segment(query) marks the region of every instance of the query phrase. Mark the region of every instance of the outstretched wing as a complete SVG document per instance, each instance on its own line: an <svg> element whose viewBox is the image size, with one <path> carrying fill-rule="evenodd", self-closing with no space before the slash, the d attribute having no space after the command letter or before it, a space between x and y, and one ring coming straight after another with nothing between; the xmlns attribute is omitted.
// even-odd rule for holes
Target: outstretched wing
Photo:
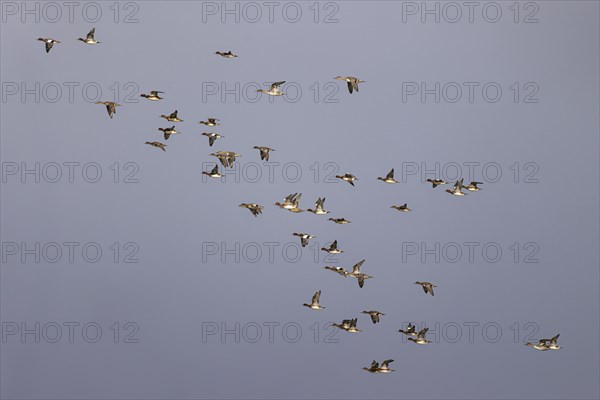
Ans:
<svg viewBox="0 0 600 400"><path fill-rule="evenodd" d="M353 273L359 273L361 267L365 261L365 259L363 259L353 266L352 274Z"/></svg>
<svg viewBox="0 0 600 400"><path fill-rule="evenodd" d="M319 290L313 295L312 299L312 303L319 303L321 292L321 290Z"/></svg>

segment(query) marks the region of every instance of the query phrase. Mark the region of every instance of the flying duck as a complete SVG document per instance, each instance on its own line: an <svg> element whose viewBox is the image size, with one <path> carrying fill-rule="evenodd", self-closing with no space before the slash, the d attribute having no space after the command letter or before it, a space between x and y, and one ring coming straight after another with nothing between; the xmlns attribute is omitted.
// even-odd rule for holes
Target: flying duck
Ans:
<svg viewBox="0 0 600 400"><path fill-rule="evenodd" d="M434 296L433 288L437 286L429 282L420 282L418 281L414 283L422 286L423 290L426 294L429 293L433 296Z"/></svg>
<svg viewBox="0 0 600 400"><path fill-rule="evenodd" d="M356 326L357 322L357 318L353 318L355 319L343 320L341 324L332 323L331 326L333 326L351 333L357 333L361 331Z"/></svg>
<svg viewBox="0 0 600 400"><path fill-rule="evenodd" d="M347 82L349 92L353 94L353 90L357 91L358 93L359 89L358 83L365 82L367 82L354 77L337 76L337 77L333 78L337 80L342 80Z"/></svg>
<svg viewBox="0 0 600 400"><path fill-rule="evenodd" d="M310 304L304 303L303 306L310 308L314 310L320 310L325 308L325 307L320 305L319 303L321 292L321 290L318 290L313 296Z"/></svg>
<svg viewBox="0 0 600 400"><path fill-rule="evenodd" d="M347 220L344 218L330 218L327 220L332 221L337 224L347 224L351 222L352 221Z"/></svg>
<svg viewBox="0 0 600 400"><path fill-rule="evenodd" d="M309 241L309 239L314 238L316 238L317 237L310 234L304 233L296 233L296 232L292 234L292 235L300 237L301 241L301 246L304 247L308 245Z"/></svg>
<svg viewBox="0 0 600 400"><path fill-rule="evenodd" d="M235 162L236 157L240 157L242 155L237 153L228 151L220 151L216 153L212 153L209 155L217 157L221 163L224 167L233 167L233 163Z"/></svg>
<svg viewBox="0 0 600 400"><path fill-rule="evenodd" d="M444 185L449 183L448 182L444 180L440 179L427 179L427 183L428 182L432 183L432 187L435 188L440 185Z"/></svg>
<svg viewBox="0 0 600 400"><path fill-rule="evenodd" d="M406 330L400 329L398 331L408 336L417 336L416 327L411 323L409 323Z"/></svg>
<svg viewBox="0 0 600 400"><path fill-rule="evenodd" d="M329 213L329 211L324 210L324 205L325 197L321 198L319 197L315 203L315 208L314 210L309 208L306 211L319 215L324 215Z"/></svg>
<svg viewBox="0 0 600 400"><path fill-rule="evenodd" d="M173 127L163 128L158 128L158 130L162 131L164 135L164 139L167 140L168 140L171 134L175 134L179 133L175 128L175 126L171 126Z"/></svg>
<svg viewBox="0 0 600 400"><path fill-rule="evenodd" d="M338 249L337 244L337 240L335 240L330 246L329 248L323 247L320 249L327 252L330 254L339 254L343 253L343 250Z"/></svg>
<svg viewBox="0 0 600 400"><path fill-rule="evenodd" d="M99 44L100 42L95 40L94 37L95 32L95 28L92 28L87 35L85 39L83 38L78 38L77 40L81 41L87 44Z"/></svg>
<svg viewBox="0 0 600 400"><path fill-rule="evenodd" d="M49 53L50 49L52 48L54 44L61 43L60 41L50 38L39 38L35 40L42 41L45 43L45 48L47 53Z"/></svg>
<svg viewBox="0 0 600 400"><path fill-rule="evenodd" d="M405 204L398 206L392 205L391 208L393 208L401 212L408 212L412 211L409 207L408 209L407 203L403 203Z"/></svg>
<svg viewBox="0 0 600 400"><path fill-rule="evenodd" d="M287 81L278 81L280 82L275 82L270 85L270 89L268 90L258 89L257 92L259 92L267 94L271 96L281 96L285 94L278 88L282 85Z"/></svg>
<svg viewBox="0 0 600 400"><path fill-rule="evenodd" d="M176 109L174 112L169 115L160 115L161 118L165 118L167 121L172 122L183 122L177 115L178 111Z"/></svg>
<svg viewBox="0 0 600 400"><path fill-rule="evenodd" d="M146 142L144 143L161 149L164 151L166 151L165 147L168 145L158 142L154 141L156 142Z"/></svg>
<svg viewBox="0 0 600 400"><path fill-rule="evenodd" d="M217 121L221 121L220 120L216 118L207 118L207 121L200 121L199 123L207 126L212 127L219 125L221 124L217 123Z"/></svg>
<svg viewBox="0 0 600 400"><path fill-rule="evenodd" d="M445 191L455 196L465 196L465 194L466 193L462 192L463 184L463 178L459 179L461 180L456 181L455 185L454 185L452 190L448 189Z"/></svg>
<svg viewBox="0 0 600 400"><path fill-rule="evenodd" d="M260 152L260 156L261 160L264 160L269 161L269 152L272 151L276 151L273 149L268 147L260 146L254 146L253 149L258 149Z"/></svg>
<svg viewBox="0 0 600 400"><path fill-rule="evenodd" d="M336 175L336 179L337 178L341 179L347 182L351 185L354 186L354 181L358 180L358 178L353 175L349 173L347 173L343 175Z"/></svg>
<svg viewBox="0 0 600 400"><path fill-rule="evenodd" d="M408 340L420 345L431 343L431 341L425 339L425 334L428 332L429 328L423 328L417 333L416 338L410 337L409 336Z"/></svg>
<svg viewBox="0 0 600 400"><path fill-rule="evenodd" d="M365 259L363 259L353 266L352 271L347 274L347 276L350 276L356 278L358 282L359 287L362 288L364 285L364 281L373 277L359 271L361 267L365 261Z"/></svg>
<svg viewBox="0 0 600 400"><path fill-rule="evenodd" d="M378 177L377 179L390 184L399 183L398 181L394 179L394 169L391 169L389 173L387 174L385 178L381 177Z"/></svg>
<svg viewBox="0 0 600 400"><path fill-rule="evenodd" d="M210 172L204 171L201 173L208 176L212 178L218 178L222 177L222 175L218 170L218 164L215 164L215 166Z"/></svg>
<svg viewBox="0 0 600 400"><path fill-rule="evenodd" d="M365 314L369 314L371 318L372 323L375 324L379 322L380 322L380 316L386 315L384 313L374 310L371 311L362 311L361 313Z"/></svg>
<svg viewBox="0 0 600 400"><path fill-rule="evenodd" d="M465 186L464 186L466 190L475 192L481 190L477 185L483 184L482 182L478 182L472 181L469 185Z"/></svg>
<svg viewBox="0 0 600 400"><path fill-rule="evenodd" d="M121 105L114 102L107 101L103 102L102 101L98 101L94 104L100 104L105 105L109 116L112 120L114 114L116 113L116 107Z"/></svg>
<svg viewBox="0 0 600 400"><path fill-rule="evenodd" d="M284 203L276 202L274 204L279 207L295 213L301 212L304 211L299 208L299 202L301 198L302 194L303 193L296 193L288 195L284 199Z"/></svg>
<svg viewBox="0 0 600 400"><path fill-rule="evenodd" d="M257 214L262 214L262 210L264 207L259 205L255 203L243 203L238 206L241 207L246 208L251 212L253 216L257 217L259 215Z"/></svg>
<svg viewBox="0 0 600 400"><path fill-rule="evenodd" d="M214 53L221 56L224 58L234 58L239 57L231 51L225 52L217 51Z"/></svg>
<svg viewBox="0 0 600 400"><path fill-rule="evenodd" d="M541 339L540 341L540 345L543 341L546 346L547 346L549 350L557 350L561 348L561 346L557 345L557 341L560 335L561 334L557 334L557 335L553 337L550 339Z"/></svg>
<svg viewBox="0 0 600 400"><path fill-rule="evenodd" d="M394 361L393 359L388 359L383 361L382 360L381 367L374 359L370 367L363 367L362 369L367 371L371 373L389 373L395 370L389 368L388 364Z"/></svg>
<svg viewBox="0 0 600 400"><path fill-rule="evenodd" d="M371 366L369 367L363 367L362 369L367 371L371 373L377 373L379 369L379 363L375 360L373 360Z"/></svg>
<svg viewBox="0 0 600 400"><path fill-rule="evenodd" d="M344 268L337 266L335 267L331 266L327 266L323 268L326 269L327 269L337 273L345 277L349 276L348 275L348 270L347 272Z"/></svg>
<svg viewBox="0 0 600 400"><path fill-rule="evenodd" d="M213 147L212 146L216 140L224 137L224 136L217 133L205 133L207 132L202 133L203 136L207 136L209 141L209 146Z"/></svg>
<svg viewBox="0 0 600 400"><path fill-rule="evenodd" d="M541 351L545 351L550 350L549 346L547 344L546 340L542 339L543 340L540 340L538 344L528 343L526 343L526 346L531 347L537 350Z"/></svg>
<svg viewBox="0 0 600 400"><path fill-rule="evenodd" d="M159 93L165 93L161 91L151 91L150 94L141 94L140 96L152 101L157 101L163 99L163 98L159 96Z"/></svg>
<svg viewBox="0 0 600 400"><path fill-rule="evenodd" d="M344 319L341 324L332 323L330 326L332 326L336 327L340 329L347 330L350 326L352 320L348 319Z"/></svg>

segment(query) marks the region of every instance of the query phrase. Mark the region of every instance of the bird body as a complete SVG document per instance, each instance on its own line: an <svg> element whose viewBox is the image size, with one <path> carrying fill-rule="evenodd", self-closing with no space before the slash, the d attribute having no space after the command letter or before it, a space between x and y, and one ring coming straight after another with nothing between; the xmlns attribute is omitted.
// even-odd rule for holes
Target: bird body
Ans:
<svg viewBox="0 0 600 400"><path fill-rule="evenodd" d="M481 182L471 181L469 185L463 187L466 189L466 190L475 192L480 190L482 189L477 186L478 185L484 184Z"/></svg>
<svg viewBox="0 0 600 400"><path fill-rule="evenodd" d="M309 239L317 237L310 234L304 233L298 233L294 232L296 233L292 233L292 235L300 237L301 241L301 246L304 247L308 245L309 241Z"/></svg>
<svg viewBox="0 0 600 400"><path fill-rule="evenodd" d="M177 117L178 112L176 109L174 112L169 115L160 115L161 118L165 118L167 121L172 122L183 122L183 120Z"/></svg>
<svg viewBox="0 0 600 400"><path fill-rule="evenodd" d="M307 307L314 310L321 310L325 308L325 307L319 304L320 297L321 293L321 290L318 290L313 296L310 304L304 303L303 306Z"/></svg>
<svg viewBox="0 0 600 400"><path fill-rule="evenodd" d="M408 340L414 342L415 344L424 345L432 342L430 341L425 338L425 334L428 332L429 328L423 328L417 333L416 338L410 337L409 336Z"/></svg>
<svg viewBox="0 0 600 400"><path fill-rule="evenodd" d="M163 150L164 151L166 151L165 147L168 145L158 142L154 141L156 142L145 142L145 144L151 145L151 146L159 148Z"/></svg>
<svg viewBox="0 0 600 400"><path fill-rule="evenodd" d="M260 214L262 214L262 209L265 207L258 205L260 204L252 203L243 203L238 206L240 207L248 209L252 214L252 215L256 217Z"/></svg>
<svg viewBox="0 0 600 400"><path fill-rule="evenodd" d="M448 183L447 181L440 179L427 179L427 183L428 182L432 183L432 187L435 188L440 185L444 185Z"/></svg>
<svg viewBox="0 0 600 400"><path fill-rule="evenodd" d="M204 171L201 173L208 176L212 178L218 178L222 177L222 175L218 170L218 164L215 164L215 166L210 172Z"/></svg>
<svg viewBox="0 0 600 400"><path fill-rule="evenodd" d="M362 311L361 313L365 314L369 314L372 322L374 324L380 322L380 316L386 315L384 313L374 310L371 311Z"/></svg>
<svg viewBox="0 0 600 400"><path fill-rule="evenodd" d="M52 48L54 44L61 43L60 41L50 38L39 38L35 40L42 41L46 44L45 45L46 53L49 53L50 49Z"/></svg>
<svg viewBox="0 0 600 400"><path fill-rule="evenodd" d="M463 179L461 178L460 180L456 181L456 182L452 190L448 189L445 191L455 196L465 196L465 194L466 193L462 192L463 184Z"/></svg>
<svg viewBox="0 0 600 400"><path fill-rule="evenodd" d="M92 28L88 33L86 36L86 38L78 38L77 40L81 41L87 44L93 45L94 44L99 44L100 42L94 39L95 29L96 28Z"/></svg>
<svg viewBox="0 0 600 400"><path fill-rule="evenodd" d="M161 94L165 92L159 91L151 91L150 94L141 94L140 96L152 101L157 101L163 99L163 98L159 96L159 92Z"/></svg>
<svg viewBox="0 0 600 400"><path fill-rule="evenodd" d="M429 282L420 282L418 281L414 283L422 286L423 290L426 294L429 293L433 296L434 296L433 288L437 286Z"/></svg>
<svg viewBox="0 0 600 400"><path fill-rule="evenodd" d="M394 179L394 169L391 169L389 173L385 176L387 177L378 177L377 179L389 184L392 184L399 183L398 181Z"/></svg>
<svg viewBox="0 0 600 400"><path fill-rule="evenodd" d="M306 211L319 215L324 215L329 213L329 211L324 210L324 207L325 197L321 198L319 197L315 203L315 209L307 209Z"/></svg>
<svg viewBox="0 0 600 400"><path fill-rule="evenodd" d="M203 136L207 136L209 141L209 146L212 147L214 143L217 139L223 138L224 136L217 133L211 133L203 132L202 134Z"/></svg>
<svg viewBox="0 0 600 400"><path fill-rule="evenodd" d="M358 92L359 88L358 83L365 82L366 82L355 77L347 76L338 76L333 79L340 80L342 80L346 82L347 82L348 89L351 94L355 91Z"/></svg>
<svg viewBox="0 0 600 400"><path fill-rule="evenodd" d="M273 149L268 147L262 146L255 146L252 148L257 149L260 151L260 156L261 160L264 160L269 161L269 152L272 151L276 151Z"/></svg>
<svg viewBox="0 0 600 400"><path fill-rule="evenodd" d="M216 51L215 54L219 55L224 58L234 58L239 57L236 55L231 51L226 52Z"/></svg>
<svg viewBox="0 0 600 400"><path fill-rule="evenodd" d="M109 116L112 120L114 114L116 113L116 107L121 105L114 102L107 101L103 102L102 101L98 101L94 104L100 104L105 105Z"/></svg>
<svg viewBox="0 0 600 400"><path fill-rule="evenodd" d="M391 208L393 208L401 212L409 212L413 211L407 206L407 203L403 203L405 204L398 206L392 205Z"/></svg>
<svg viewBox="0 0 600 400"><path fill-rule="evenodd" d="M199 123L207 126L212 127L220 125L217 121L221 121L219 119L215 118L207 118L207 121L200 121Z"/></svg>
<svg viewBox="0 0 600 400"><path fill-rule="evenodd" d="M284 84L286 82L284 81L278 81L280 82L275 82L271 84L269 90L258 89L257 92L259 92L267 94L271 96L281 96L285 94L280 90L280 86Z"/></svg>
<svg viewBox="0 0 600 400"><path fill-rule="evenodd" d="M352 221L349 221L344 218L329 218L328 220L333 222L337 224L347 224L351 222Z"/></svg>
<svg viewBox="0 0 600 400"><path fill-rule="evenodd" d="M353 182L359 179L355 176L349 173L347 173L343 175L336 175L336 178L343 180L349 183L350 185L355 186Z"/></svg>
<svg viewBox="0 0 600 400"><path fill-rule="evenodd" d="M339 254L343 253L343 250L338 249L337 244L337 240L335 240L330 246L329 248L323 247L320 249L327 252L330 254Z"/></svg>

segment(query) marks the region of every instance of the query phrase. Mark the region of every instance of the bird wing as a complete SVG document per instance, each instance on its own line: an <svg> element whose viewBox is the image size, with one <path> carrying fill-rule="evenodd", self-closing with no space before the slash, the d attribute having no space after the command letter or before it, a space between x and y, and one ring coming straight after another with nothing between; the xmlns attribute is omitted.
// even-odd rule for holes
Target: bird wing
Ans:
<svg viewBox="0 0 600 400"><path fill-rule="evenodd" d="M395 360L391 359L386 359L388 360L385 360L381 362L381 366L384 367L384 366L387 367L389 363L393 362Z"/></svg>
<svg viewBox="0 0 600 400"><path fill-rule="evenodd" d="M365 258L354 265L353 268L352 273L359 273L361 267L365 261Z"/></svg>
<svg viewBox="0 0 600 400"><path fill-rule="evenodd" d="M94 39L95 29L96 28L92 28L87 35L87 39L92 39L92 40Z"/></svg>
<svg viewBox="0 0 600 400"><path fill-rule="evenodd" d="M313 295L312 299L312 303L318 304L320 299L321 291L319 290Z"/></svg>

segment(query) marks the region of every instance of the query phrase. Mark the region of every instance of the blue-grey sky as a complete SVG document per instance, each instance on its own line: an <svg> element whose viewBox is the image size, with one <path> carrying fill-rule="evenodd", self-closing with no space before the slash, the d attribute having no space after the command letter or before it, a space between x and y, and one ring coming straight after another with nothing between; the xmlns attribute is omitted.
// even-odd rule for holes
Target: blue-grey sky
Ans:
<svg viewBox="0 0 600 400"><path fill-rule="evenodd" d="M357 1L275 3L272 23L266 3L142 1L100 4L101 14L94 23L94 4L77 3L72 22L63 3L27 2L35 14L26 14L21 2L1 2L1 101L2 221L0 396L7 399L154 398L198 399L203 398L599 398L599 332L599 3L594 1L478 2L469 21L469 9L461 3L426 2L440 17L422 12L423 2ZM465 181L482 181L482 190L459 199L424 182L423 169L434 170L437 163L443 176L452 179L457 164ZM335 225L323 216L279 210L273 203L294 192L302 192L302 209L324 196L331 216L349 218L351 225ZM238 151L240 181L203 179L201 172L215 165L211 151ZM337 239L343 253L330 263L307 247L294 263L298 239L291 232L311 232L318 247ZM363 271L373 276L361 290L355 281L322 269L329 263L349 268L364 257ZM429 326L432 343L422 347L406 341L398 331L409 321ZM255 100L254 84L281 80L286 97ZM560 333L561 351L537 352L523 343ZM183 121L175 125L182 133L164 141L157 128L173 125L158 116L177 109ZM373 376L360 368L390 357L393 374ZM112 120L94 100L98 86L104 99L123 103ZM336 332L326 325L356 316L361 333ZM254 145L272 146L273 180ZM349 94L338 74L365 79L358 93ZM313 311L301 306L320 288L325 311ZM326 179L331 172L356 174L356 187ZM266 207L257 219L237 205L254 201ZM100 44L92 46L76 41L94 26ZM401 184L387 185L375 179L393 168ZM414 281L431 281L437 285L434 298L424 294ZM376 326L359 311L372 309L386 313ZM163 100L153 103L138 96L151 90L165 91ZM223 125L210 129L196 123L209 117L220 118ZM47 55L37 37L60 39ZM211 149L201 132L224 134ZM168 144L166 152L143 144L156 139ZM213 52L233 50L240 58L224 60ZM413 213L397 213L390 205L408 203ZM38 163L40 178L20 174ZM221 337L222 326L234 331L239 322L239 344L233 332ZM76 242L71 263L66 242ZM258 324L263 335L252 343ZM267 248L277 242L271 261ZM422 99L421 88L434 89ZM303 175L294 183L295 167ZM97 325L103 333L93 342ZM458 86L463 95L453 103ZM221 98L223 86L232 92Z"/></svg>

